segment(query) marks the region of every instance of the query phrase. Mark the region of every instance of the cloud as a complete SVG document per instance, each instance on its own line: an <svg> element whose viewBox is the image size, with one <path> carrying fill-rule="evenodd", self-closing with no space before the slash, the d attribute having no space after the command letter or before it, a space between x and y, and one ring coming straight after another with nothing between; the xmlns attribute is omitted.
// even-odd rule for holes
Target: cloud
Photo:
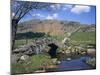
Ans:
<svg viewBox="0 0 100 75"><path fill-rule="evenodd" d="M48 19L50 20L58 18L58 14L57 13L53 13L55 14L49 15L45 18Z"/></svg>
<svg viewBox="0 0 100 75"><path fill-rule="evenodd" d="M54 19L58 18L58 13L48 14L47 16L45 15L39 14L41 13L37 13L32 15L34 17L35 17L48 19Z"/></svg>
<svg viewBox="0 0 100 75"><path fill-rule="evenodd" d="M38 14L35 15L39 17L44 17L44 16L38 13Z"/></svg>
<svg viewBox="0 0 100 75"><path fill-rule="evenodd" d="M46 17L44 15L38 13L36 14L31 15L34 17L42 17L40 18Z"/></svg>
<svg viewBox="0 0 100 75"><path fill-rule="evenodd" d="M71 12L76 14L80 14L84 12L86 13L90 11L91 8L88 6L83 6L75 5L71 10Z"/></svg>
<svg viewBox="0 0 100 75"><path fill-rule="evenodd" d="M73 6L74 5L63 5L63 8L61 9L66 10L71 9Z"/></svg>
<svg viewBox="0 0 100 75"><path fill-rule="evenodd" d="M53 10L59 10L61 6L60 4L54 4L50 6Z"/></svg>
<svg viewBox="0 0 100 75"><path fill-rule="evenodd" d="M62 4L54 4L50 6L53 10L58 10L62 8L64 10L71 9L73 5L68 4L70 5Z"/></svg>
<svg viewBox="0 0 100 75"><path fill-rule="evenodd" d="M51 20L54 18L52 16L48 15L46 18L46 19Z"/></svg>
<svg viewBox="0 0 100 75"><path fill-rule="evenodd" d="M58 16L57 12L56 14L55 12L53 15L54 18L57 18Z"/></svg>

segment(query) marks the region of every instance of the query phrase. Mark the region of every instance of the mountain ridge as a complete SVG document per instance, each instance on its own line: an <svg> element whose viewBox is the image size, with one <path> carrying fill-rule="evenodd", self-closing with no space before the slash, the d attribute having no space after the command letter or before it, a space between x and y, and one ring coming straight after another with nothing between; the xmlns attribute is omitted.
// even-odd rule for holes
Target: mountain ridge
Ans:
<svg viewBox="0 0 100 75"><path fill-rule="evenodd" d="M81 30L80 28L78 32L88 32L95 31L96 30L96 26L94 24L90 25L88 25L84 24L84 25L79 22L71 21L65 21L51 20L31 20L29 21L28 21L21 23L18 25L18 29L17 33L30 32L42 32L48 34L46 33L50 33L52 35L57 35L66 33L70 33L74 31L74 30L80 26L81 26Z"/></svg>

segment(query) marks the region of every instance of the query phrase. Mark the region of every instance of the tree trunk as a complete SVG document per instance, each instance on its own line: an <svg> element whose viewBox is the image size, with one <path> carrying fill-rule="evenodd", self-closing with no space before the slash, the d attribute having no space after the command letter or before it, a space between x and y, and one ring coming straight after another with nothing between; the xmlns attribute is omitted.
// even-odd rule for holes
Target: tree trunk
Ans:
<svg viewBox="0 0 100 75"><path fill-rule="evenodd" d="M17 29L18 21L17 19L12 19L12 51L14 49L15 41Z"/></svg>

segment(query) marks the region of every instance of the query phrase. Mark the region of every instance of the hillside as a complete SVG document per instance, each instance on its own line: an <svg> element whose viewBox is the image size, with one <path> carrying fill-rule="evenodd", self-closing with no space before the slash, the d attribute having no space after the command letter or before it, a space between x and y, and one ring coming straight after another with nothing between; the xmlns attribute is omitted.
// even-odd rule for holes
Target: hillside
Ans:
<svg viewBox="0 0 100 75"><path fill-rule="evenodd" d="M44 21L36 20L29 20L31 21L24 22L19 24L17 33L32 32L39 32L47 34L49 33L51 35L57 35L66 33L70 33L74 31L76 30L74 29L78 29L76 28L81 27L79 31L77 32L88 32L95 31L95 25L83 25L78 22L68 21L64 21L50 20L42 20Z"/></svg>

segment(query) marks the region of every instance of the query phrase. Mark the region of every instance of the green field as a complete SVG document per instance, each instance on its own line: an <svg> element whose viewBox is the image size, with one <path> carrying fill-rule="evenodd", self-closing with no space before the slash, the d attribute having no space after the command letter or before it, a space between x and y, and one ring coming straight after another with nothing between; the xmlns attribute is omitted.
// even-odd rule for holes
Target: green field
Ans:
<svg viewBox="0 0 100 75"><path fill-rule="evenodd" d="M96 33L94 32L78 32L76 33L71 36L71 41L75 43L80 43L91 44L95 44L96 40Z"/></svg>

